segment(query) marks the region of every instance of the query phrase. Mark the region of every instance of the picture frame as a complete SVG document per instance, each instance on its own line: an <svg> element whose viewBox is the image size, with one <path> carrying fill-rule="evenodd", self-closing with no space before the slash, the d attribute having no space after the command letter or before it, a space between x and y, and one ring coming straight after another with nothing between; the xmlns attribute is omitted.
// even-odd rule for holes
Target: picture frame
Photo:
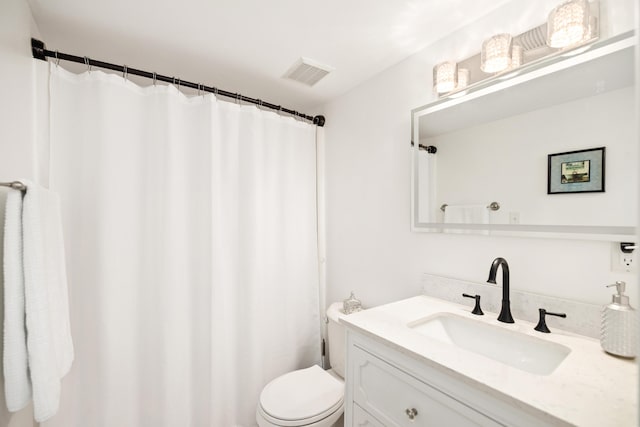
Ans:
<svg viewBox="0 0 640 427"><path fill-rule="evenodd" d="M558 153L548 155L548 177L547 194L582 193L605 192L605 157L606 147L595 148Z"/></svg>

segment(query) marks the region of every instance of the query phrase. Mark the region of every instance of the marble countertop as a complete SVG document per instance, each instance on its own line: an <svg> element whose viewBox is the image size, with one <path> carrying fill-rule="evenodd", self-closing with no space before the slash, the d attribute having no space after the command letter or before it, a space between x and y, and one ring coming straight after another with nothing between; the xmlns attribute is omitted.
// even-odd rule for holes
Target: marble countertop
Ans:
<svg viewBox="0 0 640 427"><path fill-rule="evenodd" d="M634 360L613 357L603 351L598 340L553 328L553 319L547 321L553 333L547 334L534 331L535 324L517 319L514 324L498 323L496 313L485 312L485 316L475 316L470 313L469 307L422 295L355 313L340 319L347 327L368 336L434 368L458 375L460 379L510 403L527 406L546 420L555 420L578 426L638 426L638 367ZM501 363L467 350L429 338L408 327L408 324L442 312L450 313L567 346L572 350L564 361L549 375L536 375Z"/></svg>

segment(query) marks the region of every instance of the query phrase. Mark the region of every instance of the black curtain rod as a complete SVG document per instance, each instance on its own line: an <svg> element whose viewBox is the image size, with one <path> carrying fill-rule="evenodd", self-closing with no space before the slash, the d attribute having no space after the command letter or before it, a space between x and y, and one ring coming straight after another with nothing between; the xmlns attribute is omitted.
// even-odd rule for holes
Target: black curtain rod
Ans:
<svg viewBox="0 0 640 427"><path fill-rule="evenodd" d="M43 41L32 38L31 40L32 54L34 58L47 61L47 57L56 59L84 64L88 67L97 67L134 75L145 77L156 81L160 81L212 93L226 97L235 99L241 102L251 103L256 105L292 115L309 121L318 126L323 127L325 123L325 117L321 115L313 116L308 115L277 105L243 95L204 85L137 69L105 62L85 57L78 56L55 51L47 50Z"/></svg>
<svg viewBox="0 0 640 427"><path fill-rule="evenodd" d="M419 144L419 150L423 150L428 152L426 153L435 154L437 151L437 147L429 145L430 146L426 146L422 144ZM412 141L411 140L411 144L412 148L414 146L414 142Z"/></svg>

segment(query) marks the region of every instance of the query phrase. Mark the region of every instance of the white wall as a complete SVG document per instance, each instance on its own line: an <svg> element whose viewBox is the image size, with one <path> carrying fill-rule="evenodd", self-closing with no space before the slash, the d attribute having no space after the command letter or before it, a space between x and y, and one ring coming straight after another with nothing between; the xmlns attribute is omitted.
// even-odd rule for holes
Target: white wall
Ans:
<svg viewBox="0 0 640 427"><path fill-rule="evenodd" d="M2 87L0 99L0 181L14 180L18 178L36 179L36 167L35 132L33 124L35 119L35 110L33 80L34 67L30 49L30 39L32 35L38 38L38 31L33 21L30 9L25 0L1 0L0 5L0 80ZM0 379L0 426L17 427L35 426L31 406L15 414L8 413L4 401L4 385ZM0 210L2 214L0 219L3 224L4 203L5 195L3 190L0 194ZM2 277L0 273L0 291L2 288Z"/></svg>
<svg viewBox="0 0 640 427"><path fill-rule="evenodd" d="M609 302L610 291L603 286L616 280L632 281L630 292L635 301L637 293L635 276L627 273L613 273L610 268L611 244L605 242L410 233L410 110L432 101L431 74L433 65L445 59L460 60L478 52L483 39L497 32L507 31L516 34L544 22L547 14L559 1L514 0L497 11L425 49L325 106L326 125L326 173L327 271L328 303L346 298L353 289L366 305L371 306L418 294L420 290L420 275L424 272L475 281L486 281L491 260L500 255L509 261L513 288L599 304ZM634 27L635 0L602 0L601 4L602 32L604 36L621 33Z"/></svg>
<svg viewBox="0 0 640 427"><path fill-rule="evenodd" d="M33 74L37 71L31 54L30 37L40 37L26 0L1 0L0 6L0 75L2 86L2 95L0 99L0 180L12 180L22 177L36 179L36 168L35 129L33 125L35 119L34 84Z"/></svg>

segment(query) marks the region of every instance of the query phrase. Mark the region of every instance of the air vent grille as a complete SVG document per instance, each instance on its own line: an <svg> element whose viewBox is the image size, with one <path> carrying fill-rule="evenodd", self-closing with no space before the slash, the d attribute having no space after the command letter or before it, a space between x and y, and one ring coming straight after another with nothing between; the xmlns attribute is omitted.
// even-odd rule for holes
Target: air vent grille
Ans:
<svg viewBox="0 0 640 427"><path fill-rule="evenodd" d="M285 75L285 77L304 84L310 86L314 85L332 71L335 69L327 65L321 64L315 61L302 57L293 65Z"/></svg>

